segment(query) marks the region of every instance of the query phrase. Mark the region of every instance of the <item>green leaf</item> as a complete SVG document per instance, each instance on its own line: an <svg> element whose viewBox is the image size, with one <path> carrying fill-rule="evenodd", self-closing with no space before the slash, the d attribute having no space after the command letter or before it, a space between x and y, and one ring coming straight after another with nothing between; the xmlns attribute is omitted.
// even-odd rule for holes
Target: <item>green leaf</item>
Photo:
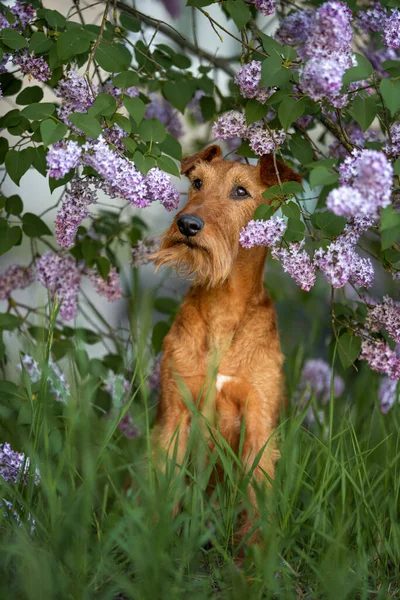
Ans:
<svg viewBox="0 0 400 600"><path fill-rule="evenodd" d="M213 4L215 0L188 0L186 6L201 7L209 6L209 5Z"/></svg>
<svg viewBox="0 0 400 600"><path fill-rule="evenodd" d="M375 118L377 113L377 105L375 99L372 97L366 97L356 96L353 100L351 109L349 111L350 114L358 124L362 127L364 132L371 124Z"/></svg>
<svg viewBox="0 0 400 600"><path fill-rule="evenodd" d="M263 198L268 199L275 198L279 196L283 195L282 188L278 185L273 185L266 189L262 194Z"/></svg>
<svg viewBox="0 0 400 600"><path fill-rule="evenodd" d="M381 239L381 244L382 250L387 250L390 246L398 241L400 237L400 213L393 210L393 206L389 204L389 206L382 210L381 217L380 225Z"/></svg>
<svg viewBox="0 0 400 600"><path fill-rule="evenodd" d="M381 65L385 72L386 72L392 77L399 77L400 75L400 61L396 60L384 60Z"/></svg>
<svg viewBox="0 0 400 600"><path fill-rule="evenodd" d="M362 341L360 337L351 335L348 333L343 333L338 340L338 351L339 357L344 368L351 366L358 357L360 353Z"/></svg>
<svg viewBox="0 0 400 600"><path fill-rule="evenodd" d="M289 203L283 205L282 208L282 213L289 218L296 220L300 220L300 210L298 206L295 202L287 202Z"/></svg>
<svg viewBox="0 0 400 600"><path fill-rule="evenodd" d="M303 165L310 163L313 159L313 151L311 146L309 142L302 137L299 133L296 133L291 136L290 149L294 157Z"/></svg>
<svg viewBox="0 0 400 600"><path fill-rule="evenodd" d="M338 175L328 170L328 168L322 166L318 166L311 171L309 178L310 187L313 188L320 186L330 185L338 181Z"/></svg>
<svg viewBox="0 0 400 600"><path fill-rule="evenodd" d="M400 175L400 159L396 159L394 163L393 162L394 174L396 175Z"/></svg>
<svg viewBox="0 0 400 600"><path fill-rule="evenodd" d="M129 137L123 137L121 140L124 145L129 152L133 153L136 151L137 147L137 142L131 138Z"/></svg>
<svg viewBox="0 0 400 600"><path fill-rule="evenodd" d="M250 10L246 4L241 0L227 0L226 4L226 8L228 12L234 21L236 25L239 30L243 29L250 19L251 15Z"/></svg>
<svg viewBox="0 0 400 600"><path fill-rule="evenodd" d="M100 43L95 54L95 59L101 68L108 72L115 73L126 70L130 66L131 56L128 61L127 56L119 47L121 46L113 45L103 39Z"/></svg>
<svg viewBox="0 0 400 600"><path fill-rule="evenodd" d="M32 153L30 147L20 151L10 150L7 153L5 159L5 164L7 172L10 177L15 184L19 186L20 180L30 167L32 163L33 158Z"/></svg>
<svg viewBox="0 0 400 600"><path fill-rule="evenodd" d="M19 93L15 101L19 105L26 105L40 102L43 97L43 90L38 86L30 86L32 87L27 87Z"/></svg>
<svg viewBox="0 0 400 600"><path fill-rule="evenodd" d="M29 41L29 52L32 53L39 54L47 52L51 47L53 45L53 41L47 37L44 33L40 32L34 32Z"/></svg>
<svg viewBox="0 0 400 600"><path fill-rule="evenodd" d="M160 297L156 299L154 305L155 310L163 314L174 315L178 311L179 307L179 302L172 298L166 297Z"/></svg>
<svg viewBox="0 0 400 600"><path fill-rule="evenodd" d="M40 122L40 131L43 144L46 147L57 142L61 140L67 135L68 129L66 125L62 123L56 123L53 119L48 119Z"/></svg>
<svg viewBox="0 0 400 600"><path fill-rule="evenodd" d="M29 237L40 237L44 235L52 235L52 233L46 224L41 218L36 215L32 213L25 213L22 218L22 227L25 234Z"/></svg>
<svg viewBox="0 0 400 600"><path fill-rule="evenodd" d="M327 210L326 211L314 212L311 216L311 221L313 226L321 232L324 237L332 238L338 236L343 230L345 226L346 222L346 217L338 216Z"/></svg>
<svg viewBox="0 0 400 600"><path fill-rule="evenodd" d="M55 189L56 189L65 185L73 178L75 171L74 169L71 169L69 173L64 177L58 180L54 178L50 177L49 180L49 187L52 194Z"/></svg>
<svg viewBox="0 0 400 600"><path fill-rule="evenodd" d="M125 71L115 76L112 80L113 83L116 87L126 89L124 88L134 87L139 84L139 78L138 74L132 71Z"/></svg>
<svg viewBox="0 0 400 600"><path fill-rule="evenodd" d="M148 120L142 121L138 129L138 132L143 141L150 142L154 142L159 143L164 141L166 137L166 131L164 126L159 120L155 119L146 119Z"/></svg>
<svg viewBox="0 0 400 600"><path fill-rule="evenodd" d="M391 80L387 78L383 78L380 84L380 91L386 105L390 111L393 117L400 108L400 80Z"/></svg>
<svg viewBox="0 0 400 600"><path fill-rule="evenodd" d="M268 105L261 103L254 99L249 99L246 104L246 120L247 126L265 117L270 109Z"/></svg>
<svg viewBox="0 0 400 600"><path fill-rule="evenodd" d="M157 166L162 170L172 175L180 178L180 171L175 162L170 158L164 155L157 159Z"/></svg>
<svg viewBox="0 0 400 600"><path fill-rule="evenodd" d="M102 129L100 123L92 116L88 114L76 112L68 116L72 124L92 138L96 138L101 135Z"/></svg>
<svg viewBox="0 0 400 600"><path fill-rule="evenodd" d="M116 113L113 117L113 122L116 124L124 131L129 135L131 133L132 129L131 121L126 117L118 113Z"/></svg>
<svg viewBox="0 0 400 600"><path fill-rule="evenodd" d="M136 167L140 170L143 175L146 175L150 169L156 165L156 162L154 158L150 156L144 156L140 151L136 151L133 158Z"/></svg>
<svg viewBox="0 0 400 600"><path fill-rule="evenodd" d="M281 188L282 192L286 195L295 194L300 194L304 192L303 185L296 181L285 181L287 182L283 182Z"/></svg>
<svg viewBox="0 0 400 600"><path fill-rule="evenodd" d="M124 99L124 104L129 113L135 121L138 126L142 121L146 111L146 106L143 101L139 98L131 98L126 96Z"/></svg>
<svg viewBox="0 0 400 600"><path fill-rule="evenodd" d="M351 82L367 79L372 75L373 69L372 65L368 59L364 56L362 54L356 53L355 56L357 60L357 66L352 67L345 72L342 81L342 85L347 87Z"/></svg>
<svg viewBox="0 0 400 600"><path fill-rule="evenodd" d="M120 17L119 15L121 25L126 29L129 31L135 32L135 33L139 31L141 26L139 21L135 18L125 13L121 12Z"/></svg>
<svg viewBox="0 0 400 600"><path fill-rule="evenodd" d="M50 26L51 27L56 30L59 29L64 28L66 24L66 19L61 13L56 10L47 9L45 12L45 18L47 22Z"/></svg>
<svg viewBox="0 0 400 600"><path fill-rule="evenodd" d="M152 336L152 344L154 352L157 355L162 349L162 345L164 338L169 331L170 327L165 321L160 321L155 324L153 329Z"/></svg>
<svg viewBox="0 0 400 600"><path fill-rule="evenodd" d="M0 329L7 330L12 330L16 328L20 325L20 318L17 316L7 313L0 313Z"/></svg>
<svg viewBox="0 0 400 600"><path fill-rule="evenodd" d="M12 195L6 199L5 205L5 209L8 214L17 215L19 215L23 210L23 203L19 195Z"/></svg>
<svg viewBox="0 0 400 600"><path fill-rule="evenodd" d="M23 109L22 108L21 114L25 117L30 120L41 120L53 114L55 110L55 105L52 103L43 103L37 102L39 103L34 103L30 104Z"/></svg>
<svg viewBox="0 0 400 600"><path fill-rule="evenodd" d="M249 143L246 139L246 141L243 141L241 145L236 149L236 154L248 158L255 158L259 159L259 156L253 152L253 151L250 147Z"/></svg>
<svg viewBox="0 0 400 600"><path fill-rule="evenodd" d="M9 148L8 140L6 138L2 137L0 137L0 164L3 164L5 160L5 158Z"/></svg>
<svg viewBox="0 0 400 600"><path fill-rule="evenodd" d="M61 33L57 41L57 51L58 55L61 60L66 60L80 54L87 52L90 46L90 40L86 36L82 35L82 31L78 30L75 28L62 33Z"/></svg>
<svg viewBox="0 0 400 600"><path fill-rule="evenodd" d="M263 61L261 69L261 85L267 87L271 87L275 86L280 87L288 83L292 75L291 71L283 66L281 56L274 54Z"/></svg>
<svg viewBox="0 0 400 600"><path fill-rule="evenodd" d="M305 227L304 222L297 218L289 218L287 222L287 228L284 237L285 241L290 242L303 240L304 236Z"/></svg>
<svg viewBox="0 0 400 600"><path fill-rule="evenodd" d="M22 236L22 232L20 227L8 227L8 224L5 229L0 229L0 255L4 254L9 251L9 250L20 242Z"/></svg>
<svg viewBox="0 0 400 600"><path fill-rule="evenodd" d="M282 53L283 49L280 43L270 36L265 34L258 30L257 35L261 39L264 49L267 53L271 55L275 54L276 55Z"/></svg>
<svg viewBox="0 0 400 600"><path fill-rule="evenodd" d="M261 220L266 221L270 219L273 215L275 211L274 207L266 204L260 204L262 205L258 206L254 213L254 220Z"/></svg>
<svg viewBox="0 0 400 600"><path fill-rule="evenodd" d="M295 100L290 97L286 97L280 104L278 110L278 116L281 123L284 129L287 130L293 122L294 122L304 113L305 107L305 100Z"/></svg>
<svg viewBox="0 0 400 600"><path fill-rule="evenodd" d="M200 109L203 117L205 121L209 121L213 118L216 113L216 104L214 98L209 96L202 96L199 101Z"/></svg>
<svg viewBox="0 0 400 600"><path fill-rule="evenodd" d="M41 146L31 147L32 155L32 166L40 173L44 176L46 176L47 172L46 153L43 145L39 145Z"/></svg>
<svg viewBox="0 0 400 600"><path fill-rule="evenodd" d="M97 256L95 259L95 263L97 267L99 273L105 281L110 271L111 267L110 261L106 258L102 256Z"/></svg>
<svg viewBox="0 0 400 600"><path fill-rule="evenodd" d="M169 134L167 133L165 140L159 145L160 150L165 153L179 161L181 160L182 156L182 149L181 145L178 140L177 140Z"/></svg>
<svg viewBox="0 0 400 600"><path fill-rule="evenodd" d="M88 114L93 117L103 116L110 117L115 113L117 109L117 105L116 100L112 95L104 93L99 93L96 97L95 101L88 111Z"/></svg>
<svg viewBox="0 0 400 600"><path fill-rule="evenodd" d="M192 98L195 91L194 83L187 80L180 80L178 81L169 81L163 85L163 93L165 97L172 105L183 113L186 109L187 105Z"/></svg>
<svg viewBox="0 0 400 600"><path fill-rule="evenodd" d="M26 47L28 44L24 36L19 33L13 29L9 28L0 30L0 41L8 47L14 50L18 50Z"/></svg>

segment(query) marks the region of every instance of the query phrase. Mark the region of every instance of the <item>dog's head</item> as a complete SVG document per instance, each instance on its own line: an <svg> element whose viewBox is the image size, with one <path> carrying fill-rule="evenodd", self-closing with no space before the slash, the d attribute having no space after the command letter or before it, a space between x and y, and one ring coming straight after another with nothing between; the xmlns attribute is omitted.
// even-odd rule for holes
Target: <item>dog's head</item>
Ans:
<svg viewBox="0 0 400 600"><path fill-rule="evenodd" d="M186 175L190 181L190 187L187 204L175 217L173 222L163 235L160 250L154 254L152 258L157 268L164 265L172 266L182 275L194 275L197 283L211 287L219 286L229 275L239 250L239 233L253 217L255 209L261 204L266 202L262 195L266 188L278 184L277 169L281 182L293 180L301 182L301 177L278 160L274 161L271 155L262 157L256 167L237 162L223 160L221 147L213 145L200 152L183 159L181 165L181 173ZM249 254L253 250L246 250Z"/></svg>

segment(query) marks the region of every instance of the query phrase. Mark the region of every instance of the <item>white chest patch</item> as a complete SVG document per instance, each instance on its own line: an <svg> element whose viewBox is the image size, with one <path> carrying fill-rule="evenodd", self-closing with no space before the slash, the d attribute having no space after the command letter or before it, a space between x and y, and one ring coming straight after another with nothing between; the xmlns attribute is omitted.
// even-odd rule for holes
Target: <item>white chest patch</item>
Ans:
<svg viewBox="0 0 400 600"><path fill-rule="evenodd" d="M233 377L229 376L221 375L223 374L218 374L216 378L216 385L217 391L221 391L222 388L225 383L233 380Z"/></svg>

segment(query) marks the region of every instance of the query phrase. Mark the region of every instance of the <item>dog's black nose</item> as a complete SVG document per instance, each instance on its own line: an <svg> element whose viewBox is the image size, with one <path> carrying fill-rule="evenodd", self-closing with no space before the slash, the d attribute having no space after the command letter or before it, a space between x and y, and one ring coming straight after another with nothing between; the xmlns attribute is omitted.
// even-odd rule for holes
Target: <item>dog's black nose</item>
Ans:
<svg viewBox="0 0 400 600"><path fill-rule="evenodd" d="M200 217L190 214L182 214L177 221L178 227L181 233L186 236L194 236L203 229L204 225L204 221Z"/></svg>

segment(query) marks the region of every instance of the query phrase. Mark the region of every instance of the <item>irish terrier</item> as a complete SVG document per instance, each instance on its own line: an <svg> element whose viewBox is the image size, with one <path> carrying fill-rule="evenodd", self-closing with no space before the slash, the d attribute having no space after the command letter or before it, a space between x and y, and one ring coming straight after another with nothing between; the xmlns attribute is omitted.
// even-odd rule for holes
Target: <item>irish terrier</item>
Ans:
<svg viewBox="0 0 400 600"><path fill-rule="evenodd" d="M253 217L255 209L264 202L262 193L267 187L278 184L277 169L280 181L301 180L292 170L271 156L262 157L256 167L222 159L219 146L213 145L201 152L183 159L181 173L187 175L191 184L187 203L164 234L160 250L153 255L155 266L170 265L180 273L193 276L193 284L186 296L174 323L164 340L161 367L161 390L153 437L158 462L173 457L178 465L184 461L190 433L192 412L184 398L184 387L199 411L208 415L215 424L215 431L222 435L237 454L239 450L242 422L244 427L244 439L240 458L246 471L254 468L253 477L259 485L274 477L274 468L278 453L273 434L276 427L283 396L282 357L274 307L264 288L263 274L267 251L265 247L245 249L239 245L239 232ZM253 519L247 515L240 529L239 536L246 536L253 527ZM257 514L254 486L250 486L249 494ZM216 365L216 377L210 377L210 369Z"/></svg>

